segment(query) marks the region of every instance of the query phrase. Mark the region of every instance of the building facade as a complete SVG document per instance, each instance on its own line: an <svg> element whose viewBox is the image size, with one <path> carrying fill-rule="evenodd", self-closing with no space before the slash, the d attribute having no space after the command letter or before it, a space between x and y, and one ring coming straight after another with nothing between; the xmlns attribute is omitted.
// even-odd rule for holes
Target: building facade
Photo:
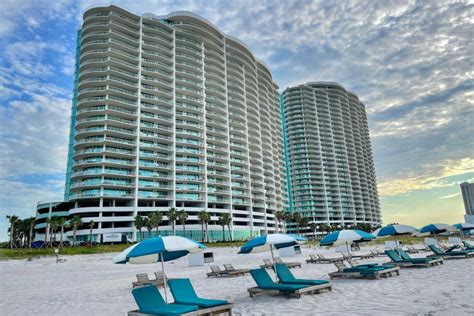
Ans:
<svg viewBox="0 0 474 316"><path fill-rule="evenodd" d="M161 17L150 14L139 16L114 6L92 8L85 12L82 28L78 33L75 82L65 199L73 204L68 216L79 215L84 223L95 221L94 237L109 233L122 233L135 240L134 216L161 210L165 218L159 232L166 235L171 229L166 214L170 208L183 209L190 215L186 222L187 236L200 240L201 228L197 215L202 209L211 213L210 239L222 239L222 227L216 222L221 214L228 213L232 218L231 226L234 239L241 239L276 229L274 213L282 207L284 172L281 120L278 97L278 89L268 68L256 58L242 42L225 34L203 18L188 12L176 12ZM78 231L78 240L90 234L86 225ZM178 235L182 227L177 223Z"/></svg>
<svg viewBox="0 0 474 316"><path fill-rule="evenodd" d="M284 134L287 186L289 210L299 212L313 222L324 224L348 225L365 224L376 226L382 223L366 112L365 107L354 93L348 91L339 84L330 82L311 82L288 88L280 95L280 104L282 111L282 123Z"/></svg>
<svg viewBox="0 0 474 316"><path fill-rule="evenodd" d="M465 209L465 222L474 224L474 183L471 183L465 182L460 184L461 191L464 205Z"/></svg>

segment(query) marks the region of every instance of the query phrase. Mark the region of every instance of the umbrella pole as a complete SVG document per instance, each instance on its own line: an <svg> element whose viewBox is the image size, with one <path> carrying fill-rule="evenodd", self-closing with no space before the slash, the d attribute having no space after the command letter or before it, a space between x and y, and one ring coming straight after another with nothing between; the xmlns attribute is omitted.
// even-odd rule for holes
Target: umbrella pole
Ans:
<svg viewBox="0 0 474 316"><path fill-rule="evenodd" d="M348 241L346 241L346 248L348 252L349 257L351 257L351 253L350 248Z"/></svg>
<svg viewBox="0 0 474 316"><path fill-rule="evenodd" d="M270 245L270 249L272 258L273 266L275 275L275 279L277 283L278 281L278 279L276 269L276 265L274 257L273 249L273 245L271 243Z"/></svg>
<svg viewBox="0 0 474 316"><path fill-rule="evenodd" d="M166 276L164 268L164 265L163 254L160 254L161 264L163 276L164 293L165 295L165 302L168 303L167 298L167 291Z"/></svg>
<svg viewBox="0 0 474 316"><path fill-rule="evenodd" d="M393 237L395 244L395 248L398 250L399 249L396 237L395 233L393 236Z"/></svg>

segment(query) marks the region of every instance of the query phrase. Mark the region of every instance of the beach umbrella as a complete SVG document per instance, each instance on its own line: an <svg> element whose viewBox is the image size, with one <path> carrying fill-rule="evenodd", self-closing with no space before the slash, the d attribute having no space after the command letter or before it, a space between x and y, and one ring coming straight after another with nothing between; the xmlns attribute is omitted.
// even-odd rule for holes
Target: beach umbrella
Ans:
<svg viewBox="0 0 474 316"><path fill-rule="evenodd" d="M457 231L455 227L451 225L440 223L436 223L434 224L430 224L426 225L421 228L420 229L418 234L431 234L436 235L442 233Z"/></svg>
<svg viewBox="0 0 474 316"><path fill-rule="evenodd" d="M470 223L459 223L457 224L451 225L459 230L466 231L473 230L474 228L474 224Z"/></svg>
<svg viewBox="0 0 474 316"><path fill-rule="evenodd" d="M457 228L460 232L461 238L463 238L465 233L467 232L469 234L474 228L474 224L470 223L457 223L459 224L454 224L453 227Z"/></svg>
<svg viewBox="0 0 474 316"><path fill-rule="evenodd" d="M420 236L435 235L435 236L439 244L439 234L453 232L457 230L454 226L446 224L440 223L436 223L434 224L430 224L426 225L421 228L420 228L418 232L413 235L418 236Z"/></svg>
<svg viewBox="0 0 474 316"><path fill-rule="evenodd" d="M275 234L271 234L258 237L252 239L243 245L238 252L239 254L258 253L260 252L271 251L272 261L275 265L274 255L273 250L283 248L294 246L298 244L306 241L307 239L301 236L296 235L292 234Z"/></svg>
<svg viewBox="0 0 474 316"><path fill-rule="evenodd" d="M372 233L375 237L384 237L393 236L393 238L395 242L396 247L398 248L398 243L396 237L397 236L401 235L412 234L416 232L416 228L408 225L392 224L379 228Z"/></svg>
<svg viewBox="0 0 474 316"><path fill-rule="evenodd" d="M350 254L350 244L354 242L358 243L359 242L366 242L375 239L375 236L366 232L359 230L339 230L341 231L336 231L329 234L324 237L320 242L320 246L326 246L346 244L347 249Z"/></svg>
<svg viewBox="0 0 474 316"><path fill-rule="evenodd" d="M164 262L174 260L187 255L203 251L207 247L193 240L184 237L176 236L160 236L154 238L148 239L129 247L113 258L113 263L120 264L130 263L133 264L145 264L161 262L161 265L163 273L163 278L165 297L167 303L166 282L166 278L164 268Z"/></svg>

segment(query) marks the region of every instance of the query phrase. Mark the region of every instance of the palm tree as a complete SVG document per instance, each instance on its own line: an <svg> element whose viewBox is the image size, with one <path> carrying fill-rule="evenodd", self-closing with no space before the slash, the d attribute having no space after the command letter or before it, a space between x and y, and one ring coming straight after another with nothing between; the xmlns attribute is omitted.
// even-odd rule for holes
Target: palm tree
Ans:
<svg viewBox="0 0 474 316"><path fill-rule="evenodd" d="M198 214L198 218L201 223L202 227L202 242L208 241L207 235L208 229L208 224L211 219L211 218L210 214L205 210L203 210Z"/></svg>
<svg viewBox="0 0 474 316"><path fill-rule="evenodd" d="M292 218L295 223L297 227L297 232L295 233L299 234L300 222L302 217L300 212L297 211L292 214Z"/></svg>
<svg viewBox="0 0 474 316"><path fill-rule="evenodd" d="M9 229L10 234L9 235L9 239L10 247L12 250L14 246L16 249L15 236L15 225L19 220L19 218L17 216L13 215L7 215L6 217L9 221L10 226Z"/></svg>
<svg viewBox="0 0 474 316"><path fill-rule="evenodd" d="M93 230L95 223L93 220L90 220L89 225L90 230L89 237L90 246L92 246L92 236Z"/></svg>
<svg viewBox="0 0 474 316"><path fill-rule="evenodd" d="M322 230L327 233L330 233L332 230L331 226L327 224L322 224L321 227L322 225Z"/></svg>
<svg viewBox="0 0 474 316"><path fill-rule="evenodd" d="M134 219L134 224L136 228L141 236L141 240L143 241L143 236L142 229L145 225L145 223L144 219L141 215L137 214Z"/></svg>
<svg viewBox="0 0 474 316"><path fill-rule="evenodd" d="M35 217L31 217L27 219L26 219L28 226L28 248L31 248L31 244L35 234L34 231L35 221Z"/></svg>
<svg viewBox="0 0 474 316"><path fill-rule="evenodd" d="M275 213L275 218L276 218L278 223L278 227L277 231L280 231L280 226L281 224L284 220L286 215L284 211L280 210Z"/></svg>
<svg viewBox="0 0 474 316"><path fill-rule="evenodd" d="M82 221L80 217L77 215L75 215L69 222L72 227L73 233L73 246L77 245L76 244L76 236L77 230L80 225L82 225Z"/></svg>
<svg viewBox="0 0 474 316"><path fill-rule="evenodd" d="M46 235L49 235L49 240L47 240L47 242L46 246L51 246L51 244L53 241L54 222L54 217L48 217L48 218L46 221Z"/></svg>
<svg viewBox="0 0 474 316"><path fill-rule="evenodd" d="M222 214L221 214L218 220L218 224L222 226L223 234L223 241L225 241L225 228L227 225L229 233L229 238L231 242L232 240L230 225L232 221L230 214L226 213Z"/></svg>
<svg viewBox="0 0 474 316"><path fill-rule="evenodd" d="M29 226L27 219L19 219L16 224L15 227L15 239L17 242L17 247L24 247L27 243L28 234Z"/></svg>
<svg viewBox="0 0 474 316"><path fill-rule="evenodd" d="M61 248L63 244L64 227L67 225L66 218L62 217L58 217L57 220L57 224L59 228L60 226L60 234L61 232L59 248Z"/></svg>
<svg viewBox="0 0 474 316"><path fill-rule="evenodd" d="M48 244L48 240L49 224L49 220L51 219L47 218L46 221L45 233L44 240L44 247L46 248Z"/></svg>
<svg viewBox="0 0 474 316"><path fill-rule="evenodd" d="M188 217L188 213L183 209L182 210L178 212L178 218L179 222L183 225L183 235L185 238L185 227L186 221Z"/></svg>
<svg viewBox="0 0 474 316"><path fill-rule="evenodd" d="M154 227L153 222L150 217L151 214L150 213L144 218L145 220L145 226L148 231L148 238L151 238L151 231L152 231Z"/></svg>
<svg viewBox="0 0 474 316"><path fill-rule="evenodd" d="M177 212L176 208L172 207L173 208L170 208L167 215L168 219L168 222L171 223L172 227L172 234L175 235L175 222L177 218Z"/></svg>
<svg viewBox="0 0 474 316"><path fill-rule="evenodd" d="M158 237L159 235L159 227L163 220L163 215L161 212L157 211L156 211L148 214L148 218L149 224L150 225L154 228L156 228L157 234Z"/></svg>
<svg viewBox="0 0 474 316"><path fill-rule="evenodd" d="M309 223L309 219L306 217L302 217L299 222L300 223L298 223L300 227L303 227L305 233L307 228L307 227Z"/></svg>
<svg viewBox="0 0 474 316"><path fill-rule="evenodd" d="M226 225L223 218L223 215L220 215L218 219L217 223L222 226L223 240L225 243L225 227Z"/></svg>
<svg viewBox="0 0 474 316"><path fill-rule="evenodd" d="M287 225L288 221L291 221L292 220L292 216L293 216L291 212L287 211L285 211L284 213L283 226L285 234L287 231Z"/></svg>
<svg viewBox="0 0 474 316"><path fill-rule="evenodd" d="M310 230L314 233L314 239L316 239L316 230L318 226L318 224L314 222L310 222L312 223L309 223Z"/></svg>
<svg viewBox="0 0 474 316"><path fill-rule="evenodd" d="M52 241L56 242L56 232L58 225L58 219L56 216L52 216L54 217L48 218L48 222L50 227L50 239L49 243L51 247L52 245Z"/></svg>
<svg viewBox="0 0 474 316"><path fill-rule="evenodd" d="M231 230L232 219L230 215L228 214L224 214L224 221L226 224L228 228L230 241L233 241Z"/></svg>

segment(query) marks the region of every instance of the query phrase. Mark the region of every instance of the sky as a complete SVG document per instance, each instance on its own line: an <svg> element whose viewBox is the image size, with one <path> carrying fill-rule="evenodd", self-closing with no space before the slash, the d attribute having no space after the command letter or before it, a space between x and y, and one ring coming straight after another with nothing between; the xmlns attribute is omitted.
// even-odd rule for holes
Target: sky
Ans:
<svg viewBox="0 0 474 316"><path fill-rule="evenodd" d="M418 226L432 222L462 222L464 211L458 183L474 180L474 1L272 1L237 0L219 1L170 1L148 0L136 1L54 0L0 0L0 159L0 240L7 240L5 215L15 214L21 217L34 216L36 202L63 198L74 66L76 33L85 9L95 5L117 4L136 14L151 13L162 15L179 10L193 11L219 27L224 32L241 40L248 45L256 57L267 64L281 89L310 81L335 81L358 94L367 109L384 223L398 222Z"/></svg>

